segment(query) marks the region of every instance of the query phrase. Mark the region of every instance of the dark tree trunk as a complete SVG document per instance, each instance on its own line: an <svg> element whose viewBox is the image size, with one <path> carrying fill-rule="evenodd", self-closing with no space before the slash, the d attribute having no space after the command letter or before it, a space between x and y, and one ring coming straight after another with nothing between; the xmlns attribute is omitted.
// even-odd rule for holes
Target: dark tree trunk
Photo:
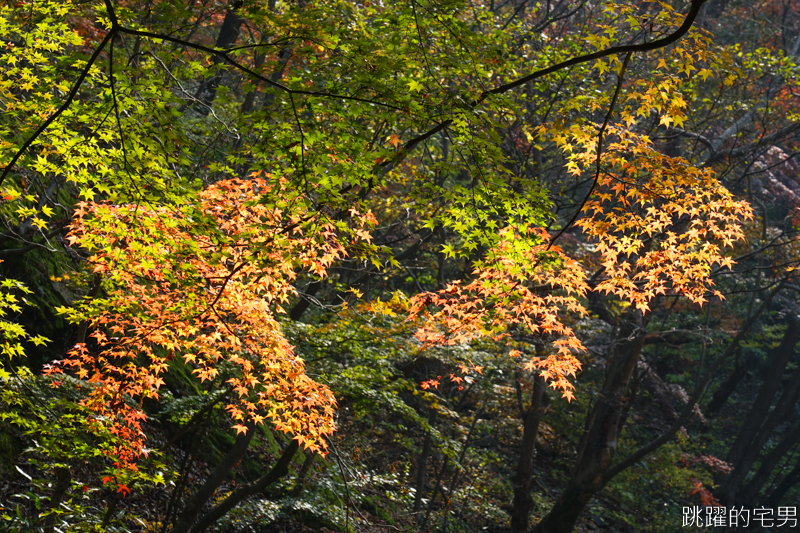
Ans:
<svg viewBox="0 0 800 533"><path fill-rule="evenodd" d="M730 358L768 304L784 285L778 285L765 299L754 314L750 316L727 348L710 367L705 377L699 380L689 401L681 414L665 432L623 459L611 465L611 460L631 400L626 395L629 383L645 342L644 320L640 312L631 312L626 315L622 326L618 328L617 341L610 347L603 387L587 419L574 469L566 488L551 510L532 531L536 533L571 533L580 513L594 495L618 474L642 459L667 442L690 418L710 378L723 362ZM599 316L608 316L607 311L595 301Z"/></svg>
<svg viewBox="0 0 800 533"><path fill-rule="evenodd" d="M800 440L800 424L792 429L770 453L762 460L758 470L749 483L742 489L736 499L751 507L755 506L757 496L769 479L774 469L785 456Z"/></svg>
<svg viewBox="0 0 800 533"><path fill-rule="evenodd" d="M244 3L240 0L236 0L227 11L218 35L215 46L219 49L228 49L235 43L238 37L243 21L236 13L236 9L240 7ZM215 100L217 89L222 78L219 73L215 73L212 77L203 81L197 90L196 97L204 105L197 105L197 111L201 114L206 116L209 112L209 108ZM223 63L223 59L216 55L212 56L212 62L216 65Z"/></svg>
<svg viewBox="0 0 800 533"><path fill-rule="evenodd" d="M581 512L594 495L602 489L605 483L604 476L611 465L612 457L616 449L627 400L626 396L629 383L644 344L645 334L642 314L636 311L626 314L618 335L618 340L610 350L611 354L607 363L604 385L588 417L585 430L579 447L575 467L566 488L549 512L533 530L537 533L571 533Z"/></svg>
<svg viewBox="0 0 800 533"><path fill-rule="evenodd" d="M313 281L307 288L305 292L300 299L291 310L289 314L291 321L299 321L302 316L308 308L311 302L311 300L316 294L322 286L322 282L318 281Z"/></svg>
<svg viewBox="0 0 800 533"><path fill-rule="evenodd" d="M186 504L183 511L169 533L187 533L199 515L200 511L222 482L226 479L230 472L245 454L256 431L254 423L248 423L247 432L239 435L230 451L220 462L204 483Z"/></svg>
<svg viewBox="0 0 800 533"><path fill-rule="evenodd" d="M72 480L70 469L66 467L60 467L56 469L56 483L49 504L49 510L55 511L60 505L67 490L68 490ZM54 533L57 514L53 511L44 521L43 529L45 533Z"/></svg>
<svg viewBox="0 0 800 533"><path fill-rule="evenodd" d="M774 508L779 506L787 492L800 481L800 463L798 463L791 472L784 477L778 485L766 499L765 504L766 507Z"/></svg>
<svg viewBox="0 0 800 533"><path fill-rule="evenodd" d="M571 482L558 499L547 515L543 518L541 522L534 527L533 532L538 533L571 533L580 514L597 491Z"/></svg>
<svg viewBox="0 0 800 533"><path fill-rule="evenodd" d="M520 413L523 423L523 435L519 461L512 481L514 493L511 516L511 533L520 533L527 530L529 514L533 505L533 501L530 494L533 471L533 461L535 454L535 444L543 411L545 384L544 379L538 374L534 377L530 408Z"/></svg>
<svg viewBox="0 0 800 533"><path fill-rule="evenodd" d="M795 347L800 337L800 321L797 316L793 316L779 346L773 351L770 358L771 362L759 393L738 434L726 457L726 461L734 466L734 471L728 474L718 476L717 482L719 487L715 494L722 503L734 502L735 493L747 472L742 473L742 468L747 456L754 453L758 456L758 450L753 451L754 442L768 416L769 410L780 383L784 371L794 352Z"/></svg>
<svg viewBox="0 0 800 533"><path fill-rule="evenodd" d="M727 7L729 0L709 0L704 6L698 17L698 22L699 26L705 29L712 30L715 26Z"/></svg>
<svg viewBox="0 0 800 533"><path fill-rule="evenodd" d="M298 440L292 440L275 465L269 472L257 480L239 487L232 492L221 502L200 518L195 526L191 529L191 533L200 533L205 531L237 505L249 497L264 490L270 485L287 474L289 465L299 448Z"/></svg>
<svg viewBox="0 0 800 533"><path fill-rule="evenodd" d="M416 484L416 489L413 510L416 522L420 523L422 521L421 508L424 491L427 468L428 461L432 447L432 431L427 431L424 440L419 462ZM435 409L431 408L428 420L429 426L433 426L436 415Z"/></svg>
<svg viewBox="0 0 800 533"><path fill-rule="evenodd" d="M291 496L295 498L301 494L303 490L306 478L317 455L315 452L306 451L305 456L306 458L298 475L295 485L290 493Z"/></svg>
<svg viewBox="0 0 800 533"><path fill-rule="evenodd" d="M750 443L746 451L738 462L734 463L734 469L719 490L719 497L731 502L742 503L749 500L744 494L740 494L742 485L755 462L759 459L761 452L775 428L788 417L795 405L800 388L800 367L792 373L788 385L781 395L775 407L760 427ZM772 387L777 388L777 383L773 383ZM766 465L762 462L762 468ZM766 382L764 386L770 385Z"/></svg>
<svg viewBox="0 0 800 533"><path fill-rule="evenodd" d="M677 131L669 127L666 131L666 141L663 147L663 153L668 156L676 158L684 156L683 149L683 136L680 130Z"/></svg>
<svg viewBox="0 0 800 533"><path fill-rule="evenodd" d="M734 370L715 392L705 410L705 414L710 417L715 415L725 404L730 396L736 388L740 381L747 375L747 371L742 359L741 353L737 353Z"/></svg>

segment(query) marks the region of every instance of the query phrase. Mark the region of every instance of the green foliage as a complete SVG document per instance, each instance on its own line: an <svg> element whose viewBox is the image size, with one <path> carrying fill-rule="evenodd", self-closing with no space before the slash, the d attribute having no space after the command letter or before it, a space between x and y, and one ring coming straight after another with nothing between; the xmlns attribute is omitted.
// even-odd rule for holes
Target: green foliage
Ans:
<svg viewBox="0 0 800 533"><path fill-rule="evenodd" d="M684 15L667 2L478 2L470 0L248 2L224 3L40 0L0 5L0 240L7 273L0 286L0 469L14 477L2 511L12 532L41 528L52 514L63 531L131 531L151 501L168 502L146 526L165 529L236 440L226 424L226 398L236 392L242 404L231 409L240 432L280 404L287 414L278 427L307 442L309 435L290 425L320 391L332 390L320 443L336 449L313 465L299 492L296 460L287 477L224 516L218 531L264 530L289 521L344 531L376 526L415 531L422 527L409 511L417 502L430 530L469 531L504 523L530 382L526 369L559 376L562 389L583 363L573 403L548 397L534 463L533 516L542 519L570 478L585 418L603 391L605 371L623 329L639 309L648 343L640 355L668 390L690 391L757 306L764 290L794 277L797 207L790 157L797 149L796 15L768 2L761 16L780 21L782 44L759 28L738 1L715 4L736 31L699 18L681 39L654 50L643 50L681 27ZM649 531L668 531L696 484L713 489L714 474L683 456L723 456L737 421L728 415L706 440L681 436L615 477L590 512ZM738 409L747 409L787 325L766 313L739 347L754 382L732 396ZM250 449L216 490L212 505L263 473L280 448L270 429L260 426ZM631 404L632 420L661 419L651 404L679 411L681 404L625 383L615 394ZM295 357L271 374L289 393L279 400L275 388L250 390L255 353ZM652 438L655 430L629 423L614 446L622 457ZM142 460L122 468L119 450L136 439ZM72 474L55 509L53 487L64 468ZM312 390L289 386L304 363ZM251 329L236 329L241 317L260 308ZM42 378L40 361L69 374ZM122 411L130 415L128 439L117 432ZM252 286L257 297L240 300L234 288ZM762 210L754 225L744 195ZM115 372L152 378L103 380ZM252 224L244 214L253 211L272 214ZM111 391L88 408L101 383ZM427 461L426 482L418 486L418 467ZM733 276L727 272L735 255L743 264ZM84 358L60 364L67 350ZM218 188L236 178L242 189ZM107 358L109 344L126 347ZM717 383L733 365L723 361ZM753 300L734 293L753 289Z"/></svg>
<svg viewBox="0 0 800 533"><path fill-rule="evenodd" d="M27 341L38 347L47 343L48 339L40 335L29 335L23 326L8 320L9 315L21 313L22 309L20 305L26 303L25 295L31 294L31 290L17 280L3 279L0 283L0 382L7 383L12 376L10 365L17 363L11 360L24 358L24 352L23 341ZM25 373L24 366L20 371ZM21 293L21 297L16 294Z"/></svg>

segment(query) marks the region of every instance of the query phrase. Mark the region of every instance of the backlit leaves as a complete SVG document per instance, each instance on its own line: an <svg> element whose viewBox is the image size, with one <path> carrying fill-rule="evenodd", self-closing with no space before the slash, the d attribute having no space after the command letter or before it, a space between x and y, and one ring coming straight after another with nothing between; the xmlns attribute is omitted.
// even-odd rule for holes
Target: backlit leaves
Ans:
<svg viewBox="0 0 800 533"><path fill-rule="evenodd" d="M574 354L583 350L582 344L565 321L569 315L581 315L586 313L578 298L588 291L583 270L576 261L567 257L559 247L548 247L549 235L541 229L529 228L523 233L507 228L499 232L499 244L490 258L477 264L473 274L473 281L452 285L436 293L423 293L412 298L411 316L422 314L428 323L417 331L417 338L426 345L454 345L484 337L501 339L517 328L535 335L552 343L557 353L544 359L536 358L529 361L525 368L540 370L551 382L551 386L561 389L566 397L573 386L568 380L581 368ZM434 307L433 313L427 310L428 305Z"/></svg>
<svg viewBox="0 0 800 533"><path fill-rule="evenodd" d="M325 451L325 437L332 433L335 401L329 390L306 375L303 361L295 356L274 315L294 292L292 283L300 269L323 278L333 262L346 256L335 225L321 220L317 214L297 212L303 197L287 189L283 180L254 179L221 181L198 194L194 202L178 206L153 207L99 203L80 203L69 240L93 253L89 260L91 270L102 277L106 296L83 301L77 307L61 310L72 322L90 321L92 342L76 345L56 370L73 372L95 385L85 403L101 416L96 420L130 442L129 448L116 450L123 463L133 464L143 448L141 400L157 397L171 358L183 357L201 382L218 380L223 374L236 399L226 407L238 432L244 431L244 422L268 419L277 429L298 438L308 450ZM362 231L371 218L353 211L357 231Z"/></svg>

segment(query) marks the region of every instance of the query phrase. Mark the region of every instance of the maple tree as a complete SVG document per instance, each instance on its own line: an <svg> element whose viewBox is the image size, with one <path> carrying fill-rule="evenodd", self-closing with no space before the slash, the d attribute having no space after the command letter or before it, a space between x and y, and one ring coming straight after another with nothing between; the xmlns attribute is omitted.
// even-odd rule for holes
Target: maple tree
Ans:
<svg viewBox="0 0 800 533"><path fill-rule="evenodd" d="M462 286L452 285L437 293L416 295L412 301L411 316L419 314L425 306L431 305L440 308L434 314L426 313L426 324L415 334L420 341L429 345L453 345L471 341L484 335L499 338L511 327L518 326L534 334L551 337L556 353L543 359L531 359L525 366L526 370L540 370L542 375L551 381L551 386L561 389L566 397L570 397L573 386L567 378L575 375L580 368L580 363L573 354L582 350L582 344L569 326L565 325L563 315L569 312L580 315L586 313L578 299L588 290L582 270L577 262L564 256L559 248L547 246L547 234L535 229L529 230L530 235L519 235L507 229L500 232L501 242L493 252L497 258L476 267L474 280ZM566 291L567 295L543 294L544 290L560 290ZM529 247L531 239L540 243ZM512 357L521 355L517 351Z"/></svg>
<svg viewBox="0 0 800 533"><path fill-rule="evenodd" d="M285 189L287 184L254 177L246 181L221 181L198 193L197 204L186 204L179 210L148 210L140 206L78 203L70 241L93 253L87 260L92 273L102 276L104 293L63 311L74 324L86 321L92 326L95 349L80 342L50 372L69 370L94 385L86 402L102 419L132 447L119 451L120 463L131 465L144 449L141 402L147 398L157 399L169 359L178 356L194 367L192 371L201 382L216 379L225 361L236 369L226 381L239 400L227 406L238 432L248 431L243 422L269 419L278 430L289 433L311 451L325 450L324 438L332 433L335 401L329 390L306 376L302 361L294 355L273 315L288 300L297 268L308 269L322 277L333 262L346 254L333 225L296 212L286 219L286 209L304 200ZM276 203L270 206L256 203L264 194L276 197ZM361 229L373 219L369 214L361 218Z"/></svg>
<svg viewBox="0 0 800 533"><path fill-rule="evenodd" d="M776 102L787 121L776 125L760 114L758 148L782 142L796 132L793 55L741 59L736 47L719 44L701 27L710 8L699 0L679 8L665 2L528 5L524 2L416 2L391 5L344 1L195 4L109 1L8 3L0 12L3 72L0 76L3 221L23 250L66 251L73 269L69 300L53 307L77 329L77 341L45 369L56 390L77 382L81 397L74 405L111 466L100 479L123 496L135 490L129 480L147 458L152 405L168 404L169 381L184 367L207 397L186 425L206 423L223 404L236 439L214 472L187 497L176 487L163 521L177 531L201 531L286 473L297 449L326 454L335 430L336 389L399 412L426 432L414 509L421 514L427 458L436 439L445 441L433 422L458 409L445 403L511 368L525 435L514 482L513 530L527 529L534 444L544 409L545 383L577 402L576 377L587 365L585 323L600 318L615 332L603 351L607 371L600 399L590 407L572 477L537 531L570 531L589 500L621 472L677 434L678 423L620 461L610 461L635 396L635 374L653 317L662 317L664 302L685 299L691 312L724 298L720 280L753 233L755 214L740 184L717 162L749 154L739 143L746 120L720 132L699 130L734 108L726 99L751 90L755 80L774 70L782 80L752 100ZM399 384L383 399L368 381L389 383L390 369L341 368L317 377L306 361L307 339L288 340L309 307L312 314L337 307L342 324L403 338L394 356L430 360L430 370L410 369L426 402L410 407ZM246 453L263 421L291 439L272 471L233 491L204 514L200 511ZM724 365L765 307L757 307L711 369ZM786 265L794 262L790 230L778 238ZM473 345L503 354L506 364L478 359ZM710 377L691 396L680 421L688 419ZM373 338L347 349L369 360ZM472 429L451 464L463 464ZM774 275L780 284L793 276L791 268ZM323 325L315 335L325 338L338 328ZM685 154L681 139L695 141L695 150ZM460 478L454 473L447 495L454 495ZM521 393L529 385L532 393L526 408ZM9 326L7 338L23 334Z"/></svg>

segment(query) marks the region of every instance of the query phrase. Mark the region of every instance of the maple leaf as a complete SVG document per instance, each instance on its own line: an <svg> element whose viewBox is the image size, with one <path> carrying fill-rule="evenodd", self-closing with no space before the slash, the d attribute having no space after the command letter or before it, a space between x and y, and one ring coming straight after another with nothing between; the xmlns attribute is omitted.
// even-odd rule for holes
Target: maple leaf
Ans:
<svg viewBox="0 0 800 533"><path fill-rule="evenodd" d="M403 143L402 142L402 141L398 135L394 134L392 134L388 139L389 144L393 146L395 148Z"/></svg>
<svg viewBox="0 0 800 533"><path fill-rule="evenodd" d="M437 389L440 383L440 381L439 380L431 379L429 380L423 381L420 385L422 389L426 390L432 388Z"/></svg>

